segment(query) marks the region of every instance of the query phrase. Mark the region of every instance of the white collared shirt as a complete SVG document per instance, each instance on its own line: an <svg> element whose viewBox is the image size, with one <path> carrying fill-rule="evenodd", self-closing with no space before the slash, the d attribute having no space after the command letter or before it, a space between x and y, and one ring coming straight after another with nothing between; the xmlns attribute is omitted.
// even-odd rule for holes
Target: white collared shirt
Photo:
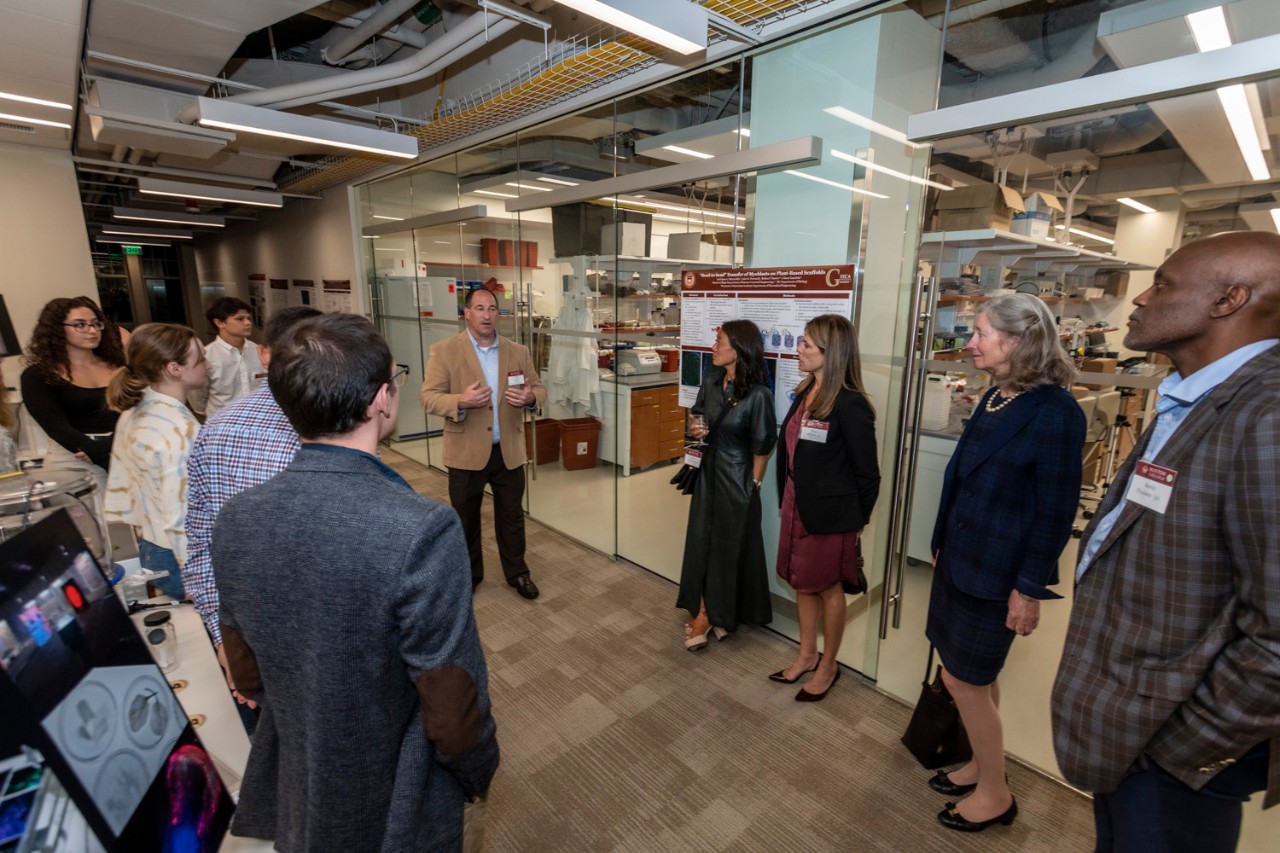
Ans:
<svg viewBox="0 0 1280 853"><path fill-rule="evenodd" d="M117 424L111 456L104 507L108 521L117 521L140 527L142 538L153 544L173 551L180 565L186 562L187 541L185 531L187 487L187 459L201 424L184 403L148 387L139 404L121 415Z"/></svg>
<svg viewBox="0 0 1280 853"><path fill-rule="evenodd" d="M243 348L237 349L218 336L204 350L209 365L207 390L203 394L195 393L189 396L193 407L209 418L231 402L246 395L261 385L266 380L266 371L261 362L257 345L246 339Z"/></svg>

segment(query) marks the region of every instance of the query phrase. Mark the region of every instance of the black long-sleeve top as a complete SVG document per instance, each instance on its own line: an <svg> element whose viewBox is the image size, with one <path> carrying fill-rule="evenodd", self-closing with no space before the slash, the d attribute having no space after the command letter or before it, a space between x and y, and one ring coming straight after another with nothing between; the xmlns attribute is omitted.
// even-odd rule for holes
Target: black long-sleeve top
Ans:
<svg viewBox="0 0 1280 853"><path fill-rule="evenodd" d="M106 407L105 388L85 388L67 383L49 383L35 367L29 367L22 372L20 383L24 404L31 415L51 439L72 453L83 451L97 466L108 469L113 437L91 438L90 434L108 434L114 432L119 415Z"/></svg>

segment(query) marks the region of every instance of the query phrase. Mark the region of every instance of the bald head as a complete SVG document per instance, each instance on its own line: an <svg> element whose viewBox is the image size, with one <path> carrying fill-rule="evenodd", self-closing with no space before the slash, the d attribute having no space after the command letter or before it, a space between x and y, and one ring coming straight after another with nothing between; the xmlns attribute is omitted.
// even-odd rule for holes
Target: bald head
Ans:
<svg viewBox="0 0 1280 853"><path fill-rule="evenodd" d="M1194 241L1175 252L1156 272L1153 285L1133 300L1136 307L1129 319L1125 345L1133 349L1160 352L1170 357L1184 376L1253 341L1280 336L1280 235L1257 232L1230 232Z"/></svg>

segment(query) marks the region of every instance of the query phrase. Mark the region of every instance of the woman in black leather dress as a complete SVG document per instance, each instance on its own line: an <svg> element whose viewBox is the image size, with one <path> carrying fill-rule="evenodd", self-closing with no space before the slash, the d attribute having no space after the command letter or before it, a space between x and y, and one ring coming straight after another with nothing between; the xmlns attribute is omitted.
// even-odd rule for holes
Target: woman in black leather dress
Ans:
<svg viewBox="0 0 1280 853"><path fill-rule="evenodd" d="M712 355L713 368L705 375L691 414L701 415L706 423L693 435L708 440L691 503L677 606L688 611L693 620L686 626L685 647L692 652L707 646L707 634L713 631L719 640L743 622L766 625L772 617L761 525L760 482L777 439L775 404L768 382L759 327L747 320L736 320L725 323L718 331Z"/></svg>

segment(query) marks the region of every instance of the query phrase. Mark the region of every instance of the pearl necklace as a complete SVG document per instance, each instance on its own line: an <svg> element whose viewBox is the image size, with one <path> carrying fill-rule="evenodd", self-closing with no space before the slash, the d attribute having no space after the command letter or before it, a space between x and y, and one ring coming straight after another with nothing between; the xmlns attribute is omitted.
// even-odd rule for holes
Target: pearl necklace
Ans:
<svg viewBox="0 0 1280 853"><path fill-rule="evenodd" d="M985 410L989 413L994 413L999 411L1008 405L1023 392L1020 391L1012 395L1006 397L998 392L989 395L984 405ZM994 405L992 401L998 398L1002 401Z"/></svg>

